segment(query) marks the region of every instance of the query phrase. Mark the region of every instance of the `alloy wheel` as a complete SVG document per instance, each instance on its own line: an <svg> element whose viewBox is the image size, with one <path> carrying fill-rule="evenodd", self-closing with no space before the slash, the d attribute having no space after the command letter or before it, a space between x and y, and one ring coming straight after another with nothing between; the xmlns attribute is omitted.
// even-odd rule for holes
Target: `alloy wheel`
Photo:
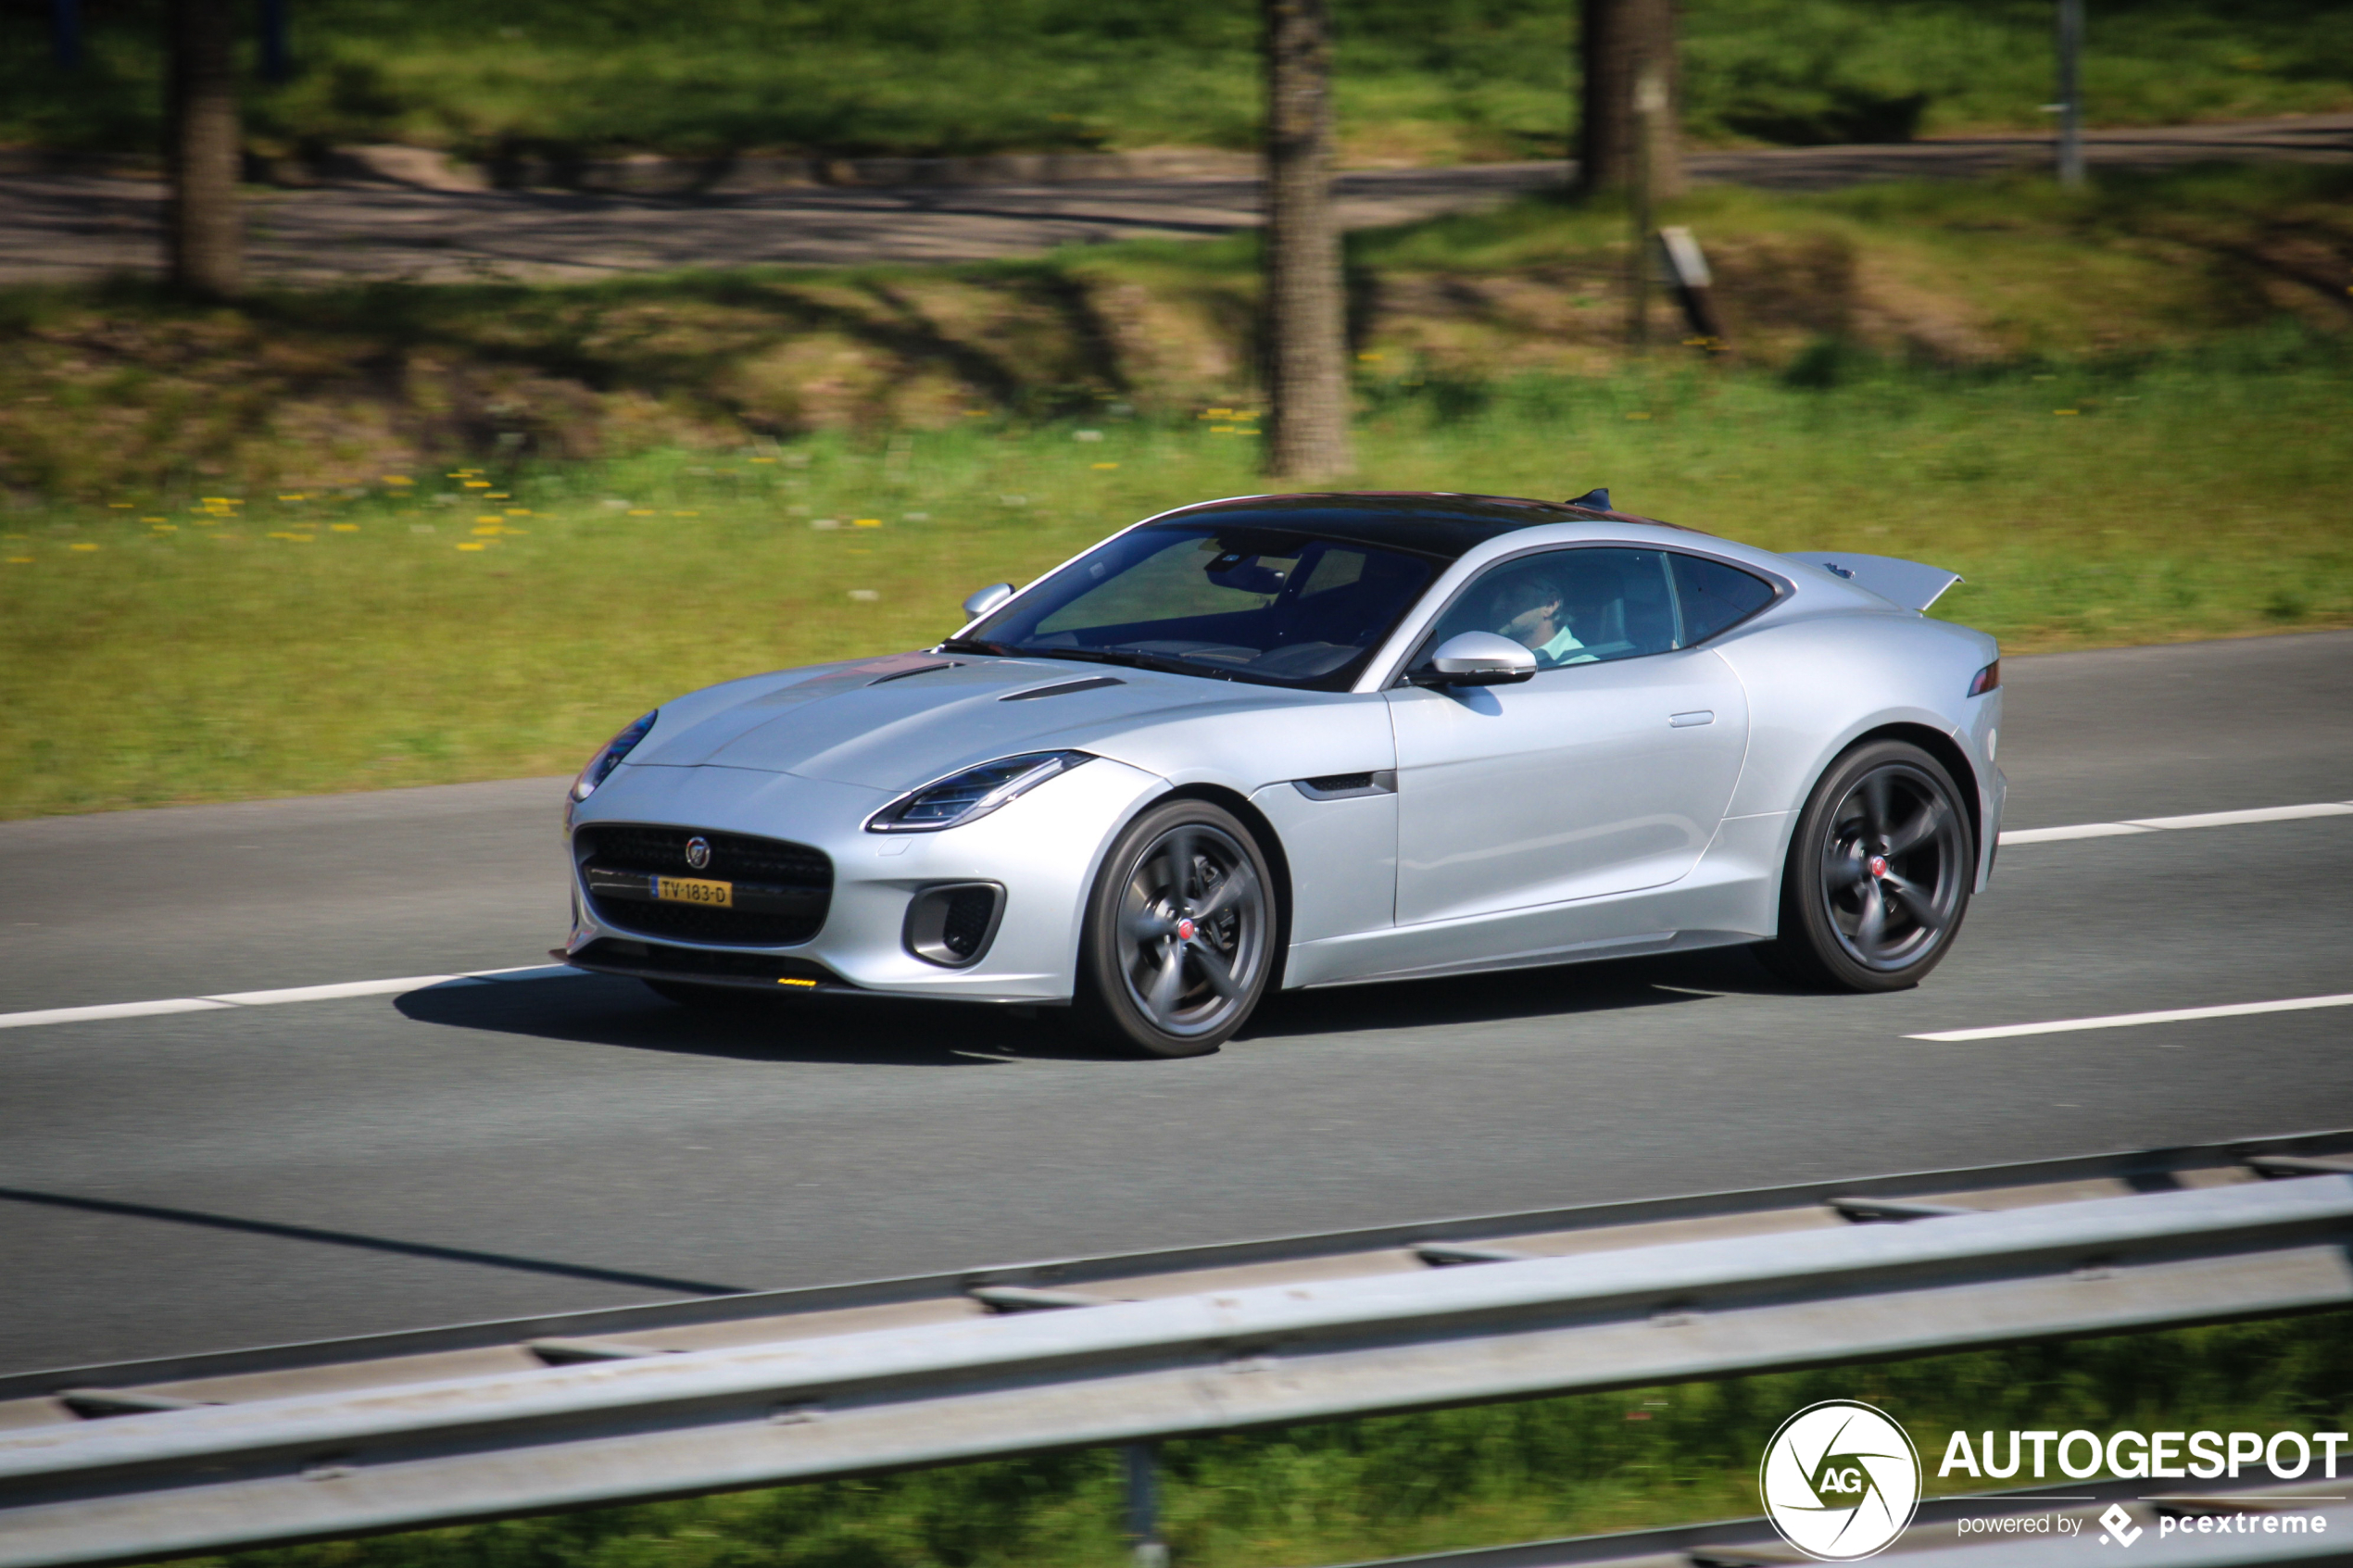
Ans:
<svg viewBox="0 0 2353 1568"><path fill-rule="evenodd" d="M1832 812L1822 847L1820 888L1837 940L1853 960L1877 972L1902 971L1934 947L1958 917L1969 879L1964 823L1939 781L1915 766L1894 762L1873 769L1854 782Z"/></svg>
<svg viewBox="0 0 2353 1568"><path fill-rule="evenodd" d="M1270 925L1265 890L1242 847L1223 831L1196 822L1178 824L1152 841L1139 858L1122 893L1118 922L1121 973L1132 1003L1159 1029L1177 1037L1215 1033L1250 1001L1268 950Z"/></svg>

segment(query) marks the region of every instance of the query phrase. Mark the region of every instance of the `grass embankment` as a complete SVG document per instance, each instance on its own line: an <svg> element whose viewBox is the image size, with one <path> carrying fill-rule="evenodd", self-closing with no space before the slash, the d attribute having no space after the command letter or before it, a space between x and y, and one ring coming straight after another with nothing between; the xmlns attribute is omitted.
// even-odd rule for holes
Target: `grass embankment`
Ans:
<svg viewBox="0 0 2353 1568"><path fill-rule="evenodd" d="M1260 488L1251 420L1105 418L1084 424L813 437L775 451L720 456L667 451L592 464L530 466L342 492L265 493L166 508L95 504L13 514L0 536L0 816L564 771L624 720L672 695L718 679L823 658L923 646L954 627L956 600L983 582L1024 579L1124 523L1171 504ZM2115 371L2082 367L1977 375L1889 369L1818 356L1803 387L1767 375L1671 371L1378 388L1357 430L1363 485L1563 496L1607 483L1624 505L1774 548L1851 548L1931 560L1970 576L1939 610L1997 633L2014 651L2353 623L2353 444L2343 439L2353 367L2336 345L2289 337L2205 358Z"/></svg>
<svg viewBox="0 0 2353 1568"><path fill-rule="evenodd" d="M2025 1484L1934 1480L1938 1459L1952 1430L2343 1430L2353 1409L2353 1315L2326 1317L1999 1351L1178 1442L1163 1448L1164 1527L1178 1568L1282 1568L1756 1514L1755 1471L1766 1442L1785 1416L1822 1398L1864 1399L1906 1425L1938 1493ZM1108 1568L1125 1559L1118 1454L1097 1451L266 1552L222 1560L247 1568Z"/></svg>
<svg viewBox="0 0 2353 1568"><path fill-rule="evenodd" d="M1130 520L1176 503L1261 488L1249 383L1252 253L1240 243L1126 247L988 269L675 277L587 287L409 287L266 295L234 310L188 309L137 292L19 291L0 329L0 817L563 771L623 720L684 689L762 668L925 644L950 629L970 586L1034 573ZM2352 361L2340 331L2352 245L2341 172L2279 170L2121 182L2070 199L2032 183L1887 189L1805 200L1725 191L1690 209L1718 256L1741 361L1703 365L1680 349L1621 368L1608 216L1539 205L1363 237L1353 256L1360 353L1357 485L1564 496L1606 483L1629 507L1776 548L1841 547L1931 559L1972 578L1943 608L2026 650L2353 623Z"/></svg>
<svg viewBox="0 0 2353 1568"><path fill-rule="evenodd" d="M249 143L277 156L337 144L398 141L477 156L767 150L910 154L1252 144L1257 122L1256 7L1240 0L1187 6L1143 0L676 0L658 7L560 0L316 0L294 11L295 78L250 94ZM1686 126L1701 141L1841 142L1992 128L2038 130L2051 89L2048 6L2038 0L1692 0L1684 7ZM1338 6L1340 143L1355 162L1557 156L1565 149L1575 72L1574 7L1550 0L1349 0ZM2096 123L2143 124L2353 107L2353 16L2329 0L2247 0L2224 11L2200 0L2143 0L2099 9L2086 55L2085 96ZM160 0L88 6L89 65L69 76L51 67L40 6L0 11L0 142L147 151L160 105Z"/></svg>

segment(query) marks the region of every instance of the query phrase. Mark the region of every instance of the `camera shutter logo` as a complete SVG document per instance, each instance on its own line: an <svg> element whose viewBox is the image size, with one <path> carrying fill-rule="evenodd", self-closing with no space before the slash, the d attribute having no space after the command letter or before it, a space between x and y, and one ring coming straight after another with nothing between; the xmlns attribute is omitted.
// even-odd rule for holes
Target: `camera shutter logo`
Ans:
<svg viewBox="0 0 2353 1568"><path fill-rule="evenodd" d="M1768 1443L1758 1482L1768 1518L1785 1541L1808 1557L1826 1562L1850 1562L1874 1556L1894 1541L1911 1523L1919 1500L1922 1472L1918 1451L1902 1427L1883 1411L1859 1402L1831 1400L1807 1407L1786 1421Z"/></svg>
<svg viewBox="0 0 2353 1568"><path fill-rule="evenodd" d="M688 838L685 847L685 856L690 869L700 871L708 868L711 859L711 847L706 838L698 835Z"/></svg>

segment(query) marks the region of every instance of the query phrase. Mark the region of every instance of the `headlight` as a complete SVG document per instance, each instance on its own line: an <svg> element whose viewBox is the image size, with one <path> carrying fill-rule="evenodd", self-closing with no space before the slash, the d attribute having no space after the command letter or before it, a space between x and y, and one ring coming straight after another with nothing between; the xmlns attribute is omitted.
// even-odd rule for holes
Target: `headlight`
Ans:
<svg viewBox="0 0 2353 1568"><path fill-rule="evenodd" d="M935 782L899 798L874 815L865 824L867 831L883 833L938 831L973 822L994 811L1051 778L1092 759L1091 755L1075 750L1022 755L990 762Z"/></svg>
<svg viewBox="0 0 2353 1568"><path fill-rule="evenodd" d="M572 787L571 797L574 802L585 800L624 758L640 743L654 725L660 711L656 709L648 712L619 733L591 759Z"/></svg>

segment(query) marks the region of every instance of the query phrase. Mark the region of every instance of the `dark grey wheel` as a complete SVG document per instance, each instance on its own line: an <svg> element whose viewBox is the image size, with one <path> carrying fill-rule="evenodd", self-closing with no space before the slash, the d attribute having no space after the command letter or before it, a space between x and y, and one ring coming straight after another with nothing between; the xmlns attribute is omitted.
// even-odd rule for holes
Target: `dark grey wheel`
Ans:
<svg viewBox="0 0 2353 1568"><path fill-rule="evenodd" d="M1780 935L1766 955L1784 972L1852 990L1882 991L1914 985L1944 957L1962 922L1974 880L1973 835L1953 779L1932 757L1907 743L1882 740L1859 746L1829 769L1802 813L1785 870Z"/></svg>
<svg viewBox="0 0 2353 1568"><path fill-rule="evenodd" d="M1213 1052L1248 1020L1271 972L1276 934L1275 909L1265 862L1247 830L1228 813L1206 801L1182 800L1148 811L1123 834L1106 860L1089 901L1080 957L1082 1014L1103 1034L1156 1057L1181 1057Z"/></svg>

